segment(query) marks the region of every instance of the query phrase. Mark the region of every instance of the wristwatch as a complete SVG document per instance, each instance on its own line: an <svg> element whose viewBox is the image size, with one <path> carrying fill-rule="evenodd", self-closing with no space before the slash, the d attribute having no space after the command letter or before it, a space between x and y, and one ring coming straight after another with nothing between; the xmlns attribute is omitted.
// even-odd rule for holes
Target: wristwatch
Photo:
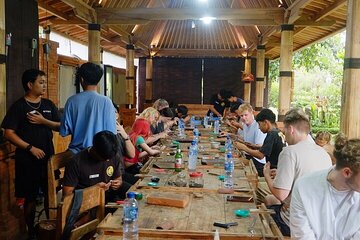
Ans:
<svg viewBox="0 0 360 240"><path fill-rule="evenodd" d="M124 137L124 141L126 141L130 140L129 136L128 135L125 139Z"/></svg>
<svg viewBox="0 0 360 240"><path fill-rule="evenodd" d="M33 146L30 144L24 149L29 152L31 151L29 150L31 150Z"/></svg>

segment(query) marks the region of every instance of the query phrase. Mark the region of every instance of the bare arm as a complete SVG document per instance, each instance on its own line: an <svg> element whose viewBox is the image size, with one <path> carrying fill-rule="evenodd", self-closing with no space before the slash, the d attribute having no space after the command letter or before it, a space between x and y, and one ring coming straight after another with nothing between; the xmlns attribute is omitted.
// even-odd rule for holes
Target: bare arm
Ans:
<svg viewBox="0 0 360 240"><path fill-rule="evenodd" d="M30 123L37 124L45 125L46 126L55 131L59 131L60 127L60 122L57 122L49 120L43 117L41 113L37 111L35 112L37 113L27 113L27 117Z"/></svg>
<svg viewBox="0 0 360 240"><path fill-rule="evenodd" d="M140 146L143 150L142 154L144 152L145 152L149 155L151 155L152 156L160 153L160 150L154 149L153 149L146 144L147 143L144 143L140 144ZM141 154L140 155L142 158Z"/></svg>
<svg viewBox="0 0 360 240"><path fill-rule="evenodd" d="M212 113L213 111L214 115L215 115L219 117L222 117L222 115L215 109L213 105L212 104L209 108Z"/></svg>
<svg viewBox="0 0 360 240"><path fill-rule="evenodd" d="M24 150L31 144L26 142L19 137L13 129L5 129L5 131L4 136L12 143L19 148ZM29 150L31 154L35 156L38 159L45 157L45 154L42 149L37 148L33 146L32 146L30 150Z"/></svg>
<svg viewBox="0 0 360 240"><path fill-rule="evenodd" d="M275 197L281 201L283 201L287 198L290 193L290 190L282 189L274 187L273 184L274 181L272 175L269 162L267 162L264 167L263 171L265 180L266 181L271 192Z"/></svg>
<svg viewBox="0 0 360 240"><path fill-rule="evenodd" d="M244 144L243 143L235 142L235 146L236 146L238 150L240 150L244 151L252 156L257 158L259 159L263 159L265 157L263 153L258 150L252 149L248 147Z"/></svg>
<svg viewBox="0 0 360 240"><path fill-rule="evenodd" d="M151 145L152 144L158 140L162 138L164 138L168 135L167 134L166 132L160 132L162 133L152 135L146 139L146 143Z"/></svg>
<svg viewBox="0 0 360 240"><path fill-rule="evenodd" d="M116 123L117 133L121 135L124 140L125 138L125 150L127 157L131 158L135 157L135 148L131 141L130 140L128 135L124 129L122 125L120 125L116 120Z"/></svg>

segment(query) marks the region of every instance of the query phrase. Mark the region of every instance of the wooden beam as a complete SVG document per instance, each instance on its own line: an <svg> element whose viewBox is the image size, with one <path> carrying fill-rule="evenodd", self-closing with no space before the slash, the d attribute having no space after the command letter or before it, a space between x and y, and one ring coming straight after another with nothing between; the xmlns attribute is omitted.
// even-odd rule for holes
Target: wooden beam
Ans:
<svg viewBox="0 0 360 240"><path fill-rule="evenodd" d="M43 10L48 12L48 13L57 17L63 20L68 20L69 18L69 16L64 13L60 11L59 11L53 7L44 2L44 0L38 0L38 7Z"/></svg>
<svg viewBox="0 0 360 240"><path fill-rule="evenodd" d="M294 22L293 24L297 26L314 26L329 27L335 24L337 22L334 20L325 20L315 21L310 19L310 20L300 18L300 19Z"/></svg>
<svg viewBox="0 0 360 240"><path fill-rule="evenodd" d="M111 31L123 37L120 39L127 44L131 44L130 43L128 40L128 36L132 34L128 32L123 29L119 26L111 26L109 29L109 31ZM132 43L137 47L147 51L148 47L149 46L139 41L134 42L136 43Z"/></svg>
<svg viewBox="0 0 360 240"><path fill-rule="evenodd" d="M310 1L311 3L311 0L297 0L286 10L289 11L290 11L289 20L288 19L288 24L292 24L302 16L303 10Z"/></svg>
<svg viewBox="0 0 360 240"><path fill-rule="evenodd" d="M76 16L82 19L88 23L97 23L97 16L96 12L92 7L88 5L84 2L79 0L60 0L63 2L72 7L74 12Z"/></svg>
<svg viewBox="0 0 360 240"><path fill-rule="evenodd" d="M87 22L82 19L80 19L76 17L72 17L67 20L56 19L52 19L48 20L50 26L51 25L74 25L87 24Z"/></svg>
<svg viewBox="0 0 360 240"><path fill-rule="evenodd" d="M230 50L224 49L212 49L214 50L206 49L160 49L156 52L155 56L175 56L200 57L242 57L242 53L245 51L242 49L235 49Z"/></svg>
<svg viewBox="0 0 360 240"><path fill-rule="evenodd" d="M311 19L314 21L318 21L326 17L341 7L343 7L347 2L347 0L338 0L333 3L333 4L319 12Z"/></svg>
<svg viewBox="0 0 360 240"><path fill-rule="evenodd" d="M255 26L253 25L262 26L276 26L282 24L272 19L244 19L240 20L228 20L229 23L235 26Z"/></svg>
<svg viewBox="0 0 360 240"><path fill-rule="evenodd" d="M210 16L214 17L218 20L227 20L250 19L259 19L257 20L266 19L278 19L283 17L285 10L278 8L263 8L241 9L212 8L206 8L205 10L199 11L199 9L191 8L182 9L178 8L98 8L96 11L100 22L105 23L108 21L115 21L136 19L141 20L176 20L199 19L205 16Z"/></svg>

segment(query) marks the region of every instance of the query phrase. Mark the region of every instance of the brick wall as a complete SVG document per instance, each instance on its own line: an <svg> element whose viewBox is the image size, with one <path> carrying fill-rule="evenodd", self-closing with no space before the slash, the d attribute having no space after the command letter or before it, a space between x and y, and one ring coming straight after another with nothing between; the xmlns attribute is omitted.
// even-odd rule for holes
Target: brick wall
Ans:
<svg viewBox="0 0 360 240"><path fill-rule="evenodd" d="M54 102L54 103L57 107L59 103L59 96L58 89L59 91L58 80L59 68L58 63L58 59L57 48L59 47L59 43L44 39L39 39L39 69L45 72L47 76L47 85L48 89L44 97L49 99ZM43 52L43 45L47 42L50 46L50 54L49 52L47 59Z"/></svg>

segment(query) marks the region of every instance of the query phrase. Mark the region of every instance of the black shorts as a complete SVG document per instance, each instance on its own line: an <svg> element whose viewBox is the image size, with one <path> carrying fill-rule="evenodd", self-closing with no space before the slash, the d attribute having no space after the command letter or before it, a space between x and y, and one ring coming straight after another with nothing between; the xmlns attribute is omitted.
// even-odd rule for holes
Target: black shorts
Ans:
<svg viewBox="0 0 360 240"><path fill-rule="evenodd" d="M20 198L24 198L31 201L36 199L39 194L40 189L46 197L48 193L47 163L47 160L39 160L34 157L32 157L25 159L24 156L15 156L15 197Z"/></svg>

